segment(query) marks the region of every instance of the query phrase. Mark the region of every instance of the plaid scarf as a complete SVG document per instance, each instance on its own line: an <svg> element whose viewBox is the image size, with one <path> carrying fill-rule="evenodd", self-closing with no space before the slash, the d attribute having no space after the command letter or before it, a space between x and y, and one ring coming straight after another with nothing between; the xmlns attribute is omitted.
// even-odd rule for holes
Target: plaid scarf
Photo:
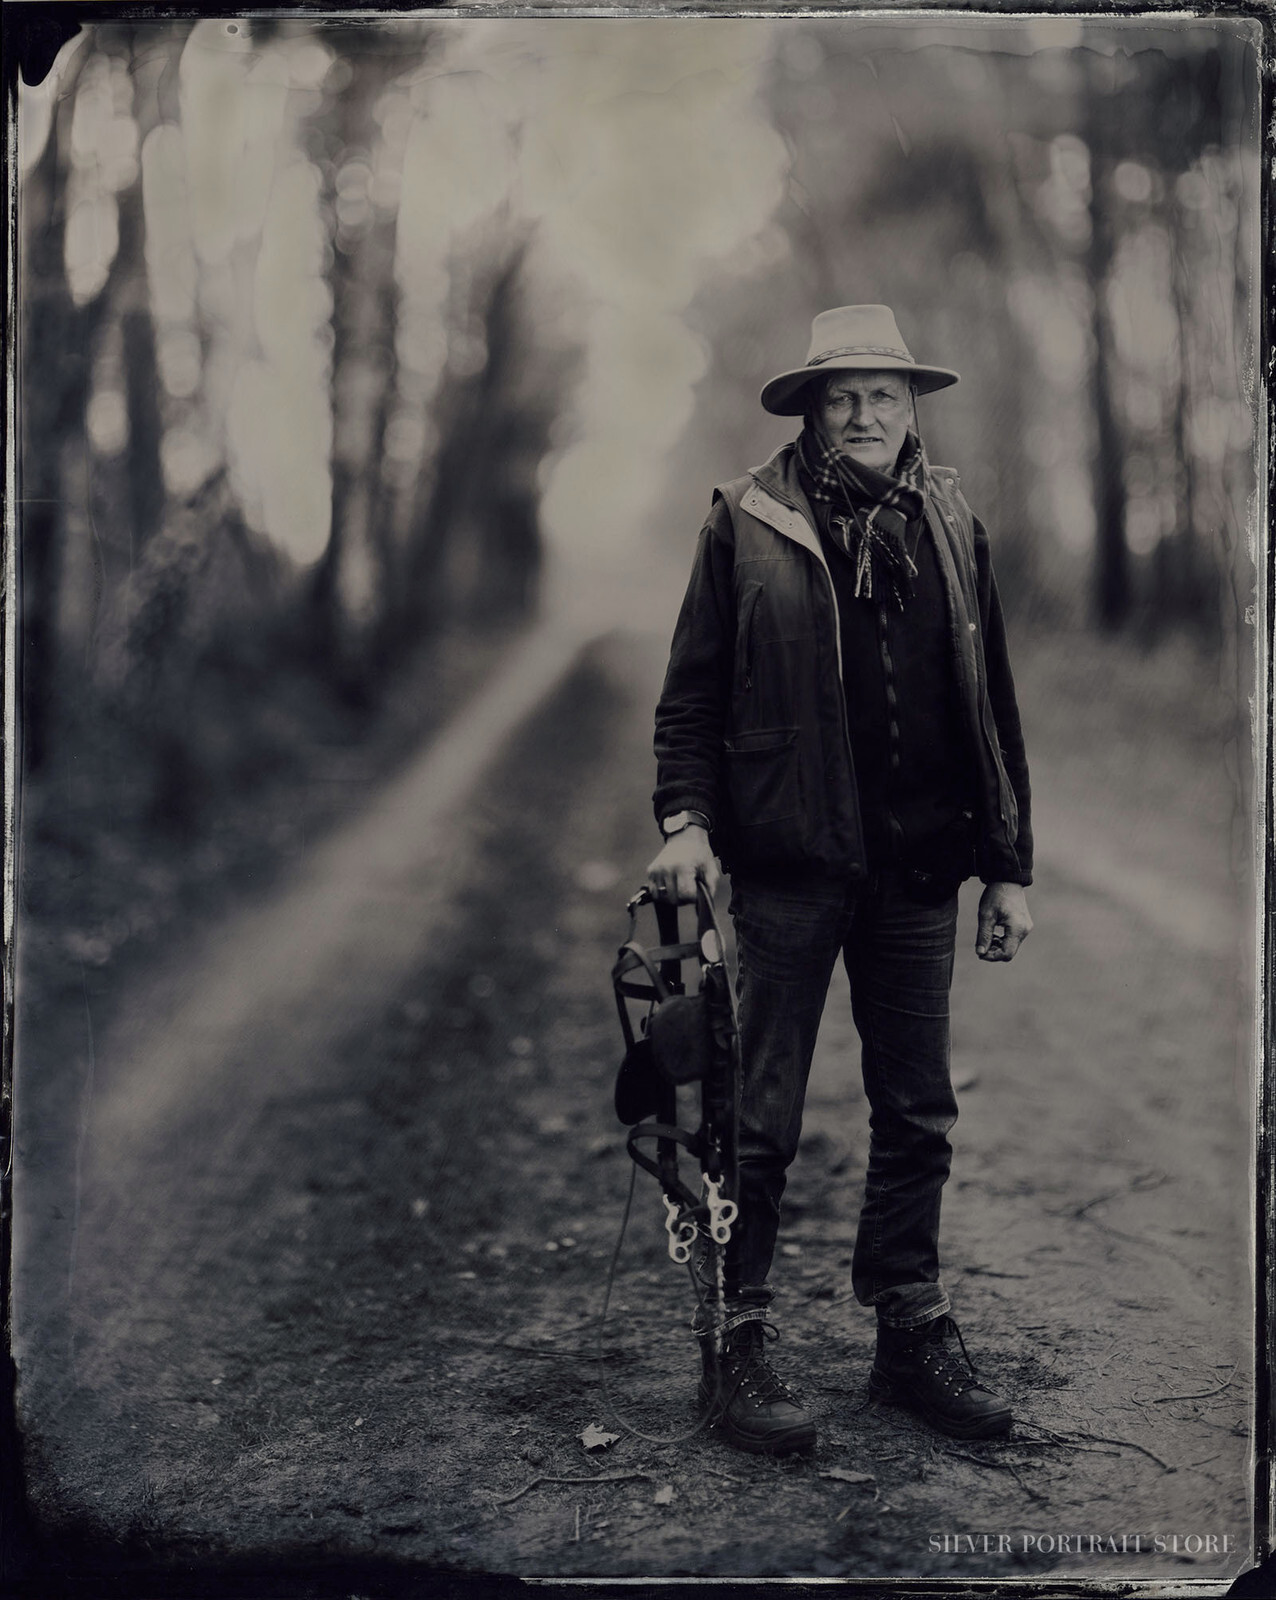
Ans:
<svg viewBox="0 0 1276 1600"><path fill-rule="evenodd" d="M901 611L911 596L916 568L904 544L907 524L923 514L927 464L920 437L910 428L898 458L894 477L862 464L837 448L815 420L810 417L796 444L797 458L808 497L828 503L830 529L855 567L855 596L870 599L876 594L890 597Z"/></svg>

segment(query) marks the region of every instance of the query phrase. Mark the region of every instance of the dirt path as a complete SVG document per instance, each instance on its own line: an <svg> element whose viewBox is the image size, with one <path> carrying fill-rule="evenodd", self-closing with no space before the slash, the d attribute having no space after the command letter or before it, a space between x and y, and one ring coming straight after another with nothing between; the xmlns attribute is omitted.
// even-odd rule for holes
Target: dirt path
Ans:
<svg viewBox="0 0 1276 1600"><path fill-rule="evenodd" d="M704 1435L673 1446L627 1436L594 1455L578 1439L589 1422L613 1431L592 1358L595 1320L630 1177L609 1099L619 1040L605 974L651 842L647 740L659 644L619 637L592 648L473 790L401 787L383 802L372 866L347 834L331 841L307 877L210 938L195 971L157 976L90 1051L85 1019L62 1019L60 1071L79 1091L31 1090L18 1234L20 1395L33 1500L52 1550L206 1571L219 1562L370 1562L385 1570L558 1574L1012 1575L1017 1572L1195 1579L1198 1595L1248 1564L1248 1285L1244 966L1223 763L1104 685L1104 664L1042 650L1020 668L1043 824L1034 938L1012 969L984 968L964 948L955 989L955 1073L962 1110L945 1221L948 1273L971 1352L1023 1418L1008 1444L956 1445L863 1400L873 1329L846 1282L867 1135L847 1010L837 989L828 1009L778 1270L781 1362L820 1412L822 1445L810 1461L744 1459ZM655 1187L644 1177L617 1279L605 1371L626 1415L653 1434L687 1427L694 1361L683 1281L664 1255ZM54 1099L82 1117L74 1140L55 1139ZM1076 1554L1092 1534L1126 1549ZM1079 709L1095 735L1079 756Z"/></svg>

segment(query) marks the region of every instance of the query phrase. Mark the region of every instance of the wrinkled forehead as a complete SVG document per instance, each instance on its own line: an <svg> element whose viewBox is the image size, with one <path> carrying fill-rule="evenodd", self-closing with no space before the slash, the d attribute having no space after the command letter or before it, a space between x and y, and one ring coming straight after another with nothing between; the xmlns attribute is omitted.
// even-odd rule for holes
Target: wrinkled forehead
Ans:
<svg viewBox="0 0 1276 1600"><path fill-rule="evenodd" d="M826 400L838 395L867 394L885 392L901 399L908 395L911 385L907 376L893 370L868 369L857 371L844 371L830 374L824 379L822 387L818 392L821 399Z"/></svg>

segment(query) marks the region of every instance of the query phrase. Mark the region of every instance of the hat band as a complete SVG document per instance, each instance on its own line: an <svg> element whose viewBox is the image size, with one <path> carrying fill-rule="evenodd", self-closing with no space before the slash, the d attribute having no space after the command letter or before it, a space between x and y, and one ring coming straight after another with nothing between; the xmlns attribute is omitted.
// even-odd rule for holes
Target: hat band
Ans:
<svg viewBox="0 0 1276 1600"><path fill-rule="evenodd" d="M865 354L887 356L906 362L911 365L916 365L915 361L906 351L889 347L855 346L839 348L824 352L810 358L806 364L809 368L842 356Z"/></svg>

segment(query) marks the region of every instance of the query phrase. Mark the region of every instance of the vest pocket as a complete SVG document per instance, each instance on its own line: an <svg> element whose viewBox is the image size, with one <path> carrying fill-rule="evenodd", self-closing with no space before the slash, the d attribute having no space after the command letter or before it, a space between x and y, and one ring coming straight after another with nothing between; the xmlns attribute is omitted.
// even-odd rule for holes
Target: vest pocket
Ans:
<svg viewBox="0 0 1276 1600"><path fill-rule="evenodd" d="M724 740L727 789L736 828L742 831L774 824L800 814L802 797L799 764L798 727L775 727L740 732Z"/></svg>

